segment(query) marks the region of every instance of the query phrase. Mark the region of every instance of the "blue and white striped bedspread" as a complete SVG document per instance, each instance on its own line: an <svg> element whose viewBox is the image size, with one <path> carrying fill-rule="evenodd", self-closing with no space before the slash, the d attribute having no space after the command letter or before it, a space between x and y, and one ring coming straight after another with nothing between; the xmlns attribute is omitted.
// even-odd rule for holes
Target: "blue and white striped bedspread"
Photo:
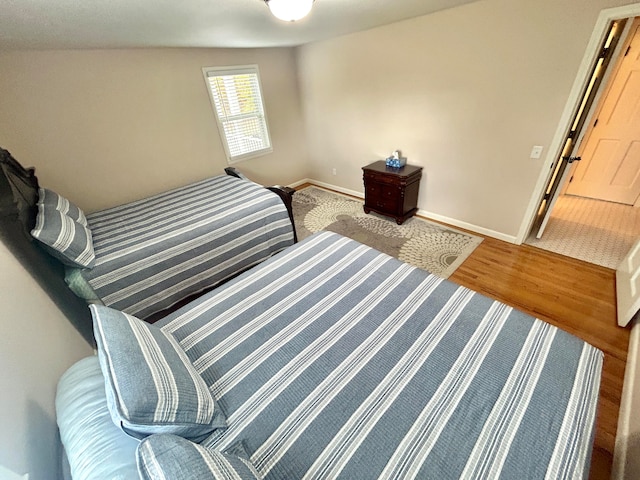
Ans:
<svg viewBox="0 0 640 480"><path fill-rule="evenodd" d="M91 286L106 305L143 318L169 307L179 301L210 287L260 262L293 243L293 229L285 206L277 195L254 183L229 176L218 176L142 200L92 214L87 216L92 233L96 259L95 268L82 272Z"/></svg>
<svg viewBox="0 0 640 480"><path fill-rule="evenodd" d="M241 439L258 471L268 479L371 479L375 478L482 479L580 479L589 469L603 353L574 336L486 297L415 268L339 235L323 232L309 238L160 321L161 328L174 333L227 415L229 428L207 439L204 444L223 449Z"/></svg>

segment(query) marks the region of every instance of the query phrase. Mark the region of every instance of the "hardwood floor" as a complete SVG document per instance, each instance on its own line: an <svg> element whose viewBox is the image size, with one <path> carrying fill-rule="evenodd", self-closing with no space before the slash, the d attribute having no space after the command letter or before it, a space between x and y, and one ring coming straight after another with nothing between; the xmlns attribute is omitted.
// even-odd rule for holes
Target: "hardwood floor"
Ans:
<svg viewBox="0 0 640 480"><path fill-rule="evenodd" d="M630 329L618 327L616 321L615 286L615 271L526 245L518 246L485 236L483 241L463 264L450 276L450 280L508 304L575 335L603 351L604 359L596 427L590 474L590 480L610 480L619 409L627 356ZM296 189L302 189L311 184L303 184Z"/></svg>
<svg viewBox="0 0 640 480"><path fill-rule="evenodd" d="M604 362L590 479L602 480L610 478L620 402L630 333L629 328L619 328L616 323L614 271L609 269L563 256L526 245L518 246L486 237L476 250L451 276L450 280L508 304L550 323L585 340L604 352Z"/></svg>

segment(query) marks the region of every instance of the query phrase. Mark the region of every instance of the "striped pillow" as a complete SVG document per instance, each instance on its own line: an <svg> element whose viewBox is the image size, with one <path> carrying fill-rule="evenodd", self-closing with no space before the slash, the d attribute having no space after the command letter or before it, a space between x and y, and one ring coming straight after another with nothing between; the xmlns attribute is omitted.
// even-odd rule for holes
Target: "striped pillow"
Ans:
<svg viewBox="0 0 640 480"><path fill-rule="evenodd" d="M136 438L142 438L155 433L169 433L200 441L217 428L226 428L225 418L213 399L207 386L173 336L137 318L107 307L95 304L90 306L101 367L105 378L105 386L112 420L127 433Z"/></svg>
<svg viewBox="0 0 640 480"><path fill-rule="evenodd" d="M137 449L137 460L139 476L144 480L170 480L174 479L207 480L256 480L261 478L249 460L227 453L223 453L210 449L173 435L152 435L141 442Z"/></svg>
<svg viewBox="0 0 640 480"><path fill-rule="evenodd" d="M95 263L95 256L91 231L85 226L75 221L62 212L51 206L39 204L35 227L31 232L32 236L45 245L50 253L67 265L83 268L92 268Z"/></svg>
<svg viewBox="0 0 640 480"><path fill-rule="evenodd" d="M72 219L84 226L88 226L86 217L82 209L81 209L64 197L61 196L55 192L45 188L39 188L39 197L38 204L51 206L64 213Z"/></svg>

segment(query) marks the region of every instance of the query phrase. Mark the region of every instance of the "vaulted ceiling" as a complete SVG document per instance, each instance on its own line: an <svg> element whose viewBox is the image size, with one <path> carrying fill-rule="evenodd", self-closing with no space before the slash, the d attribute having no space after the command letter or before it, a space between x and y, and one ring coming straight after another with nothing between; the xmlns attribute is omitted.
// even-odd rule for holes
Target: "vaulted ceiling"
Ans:
<svg viewBox="0 0 640 480"><path fill-rule="evenodd" d="M263 0L0 0L0 49L57 49L163 47L267 47L294 46L371 28L457 6L474 0L316 0L311 14L300 22L286 23L273 18Z"/></svg>

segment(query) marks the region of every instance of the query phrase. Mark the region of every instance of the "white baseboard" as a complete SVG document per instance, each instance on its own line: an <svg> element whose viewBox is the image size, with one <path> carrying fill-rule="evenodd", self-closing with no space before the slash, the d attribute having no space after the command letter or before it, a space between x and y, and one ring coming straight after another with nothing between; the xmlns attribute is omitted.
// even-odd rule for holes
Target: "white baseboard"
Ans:
<svg viewBox="0 0 640 480"><path fill-rule="evenodd" d="M420 216L456 227L511 243L516 243L516 237L465 222L424 210L419 209L417 213ZM362 199L364 199L364 193L362 192L348 189L317 180L307 178L290 185L293 188L305 183L309 183Z"/></svg>
<svg viewBox="0 0 640 480"><path fill-rule="evenodd" d="M635 320L630 336L628 353L622 394L620 406L611 479L615 480L634 479L638 472L628 471L633 469L630 461L629 454L637 456L637 452L629 452L629 440L638 436L638 432L633 430L631 423L632 414L638 411L640 404L640 399L635 394L637 389L636 382L640 377L640 322ZM635 460L636 468L639 463Z"/></svg>
<svg viewBox="0 0 640 480"><path fill-rule="evenodd" d="M313 184L317 186L333 190L341 193L359 198L364 200L364 192L357 191L348 189L334 185L324 182L312 179L307 179L308 182Z"/></svg>
<svg viewBox="0 0 640 480"><path fill-rule="evenodd" d="M293 188L295 188L306 183L310 183L313 181L305 177L305 179L300 180L295 182L288 185L286 186Z"/></svg>
<svg viewBox="0 0 640 480"><path fill-rule="evenodd" d="M425 210L419 209L417 214L426 218L440 222L476 233L501 240L507 242L515 244L516 242L516 237L512 235L509 235L462 221L434 213Z"/></svg>

